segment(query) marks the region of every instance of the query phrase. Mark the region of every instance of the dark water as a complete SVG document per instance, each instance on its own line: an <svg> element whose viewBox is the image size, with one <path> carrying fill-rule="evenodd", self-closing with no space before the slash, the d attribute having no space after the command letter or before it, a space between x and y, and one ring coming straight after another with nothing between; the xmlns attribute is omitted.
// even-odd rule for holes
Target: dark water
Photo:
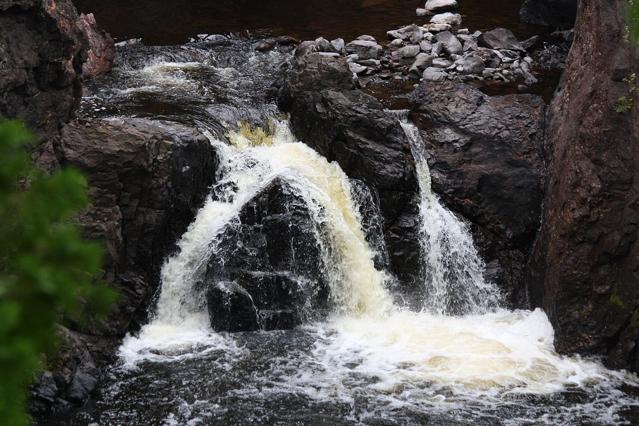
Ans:
<svg viewBox="0 0 639 426"><path fill-rule="evenodd" d="M432 425L583 425L634 424L639 419L630 392L637 396L638 388L620 390L595 384L590 386L569 388L550 395L519 394L506 392L489 393L479 396L458 395L447 387L431 389L419 383L409 383L393 391L379 392L374 389L381 379L374 374L363 373L355 356L354 362L333 366L322 363L322 355L317 353L316 344L328 338L309 328L288 331L240 333L233 336L233 347L227 344L192 357L159 362L144 362L132 370L113 368L98 392L96 399L81 410L41 423L48 426L115 425L347 425L359 424L386 426L427 424Z"/></svg>
<svg viewBox="0 0 639 426"><path fill-rule="evenodd" d="M423 6L425 0L188 0L109 0L76 0L76 4L81 12L93 12L101 26L119 40L142 37L149 44L180 44L200 33L214 34L246 31L279 35L290 35L303 39L313 39L319 36L351 39L363 34L369 34L384 40L387 30L412 23L423 24L429 19L416 17L415 9ZM460 6L465 26L474 30L486 30L501 26L509 28L522 38L538 33L545 29L520 23L517 15L522 0L461 0Z"/></svg>

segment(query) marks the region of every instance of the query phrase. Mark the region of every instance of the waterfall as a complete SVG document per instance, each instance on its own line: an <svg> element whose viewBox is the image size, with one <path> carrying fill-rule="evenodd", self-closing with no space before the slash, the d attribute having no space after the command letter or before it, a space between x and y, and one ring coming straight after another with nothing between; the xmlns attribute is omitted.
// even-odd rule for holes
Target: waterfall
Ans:
<svg viewBox="0 0 639 426"><path fill-rule="evenodd" d="M511 311L499 308L499 291L482 277L482 265L467 226L443 206L430 187L430 176L418 130L407 122L402 124L414 149L422 198L421 208L423 251L424 308L418 313L395 306L387 289L387 273L375 268L374 256L363 231L356 199L362 197L337 164L331 163L304 144L296 141L285 123L278 123L270 134L243 127L229 135L230 144L209 136L219 155L221 168L217 186L179 243L179 251L167 260L162 270L162 285L155 316L137 335L126 337L119 351L125 367L135 367L143 361L170 362L193 360L194 376L210 382L206 372L213 365L217 374L245 374L246 386L236 389L241 401L260 401L267 389L277 389L276 394L308 398L312 401L342 401L349 404L362 397L380 407L403 407L418 413L454 409L465 415L489 415L506 400L521 395L550 395L572 388L594 387L600 392L610 396L602 406L620 396L615 387L627 378L621 373L611 373L595 362L558 356L553 349L554 331L543 311ZM293 349L284 356L271 358L270 353L278 347L259 344L260 334L242 337L211 331L204 298L198 284L205 272L207 259L216 253L217 239L226 227L237 225L241 208L276 178L284 179L305 202L313 216L335 312L325 321L309 324L284 336ZM267 357L269 368L264 371L251 369L253 354ZM581 416L597 416L602 410L586 407L580 410ZM250 350L243 345L247 342L253 345ZM535 410L534 403L524 409Z"/></svg>
<svg viewBox="0 0 639 426"><path fill-rule="evenodd" d="M387 274L375 268L374 262L375 252L370 248L361 225L361 217L354 200L350 181L338 165L328 161L306 145L295 140L286 123L277 123L271 135L245 127L229 134L230 144L209 136L218 153L221 167L221 178L216 187L214 196L209 197L194 221L180 240L178 253L168 258L161 271L161 290L155 315L149 324L143 327L133 346L139 351L145 340L157 349L157 337L161 334L163 340L170 341L172 336L188 335L197 329L195 336L199 339L209 330L205 299L197 284L203 277L209 257L215 255L217 239L225 228L238 221L242 207L277 177L282 178L304 199L312 214L315 223L326 231L318 235L330 291L330 298L336 314L365 315L379 315L393 309L392 299L386 288Z"/></svg>
<svg viewBox="0 0 639 426"><path fill-rule="evenodd" d="M411 149L416 162L416 168L421 196L420 209L420 240L423 258L420 278L424 284L425 295L424 308L433 313L458 315L483 313L498 307L501 298L499 289L494 285L483 278L484 264L478 253L467 225L450 211L443 206L438 196L432 192L430 171L426 160L424 143L416 126L403 119L401 125L411 145Z"/></svg>

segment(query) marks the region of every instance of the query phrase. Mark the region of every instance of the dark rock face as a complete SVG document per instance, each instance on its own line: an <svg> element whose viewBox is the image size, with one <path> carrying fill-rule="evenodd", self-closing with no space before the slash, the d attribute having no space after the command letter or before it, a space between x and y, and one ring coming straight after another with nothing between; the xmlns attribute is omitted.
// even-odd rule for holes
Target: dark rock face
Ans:
<svg viewBox="0 0 639 426"><path fill-rule="evenodd" d="M523 269L539 225L543 192L543 160L542 153L545 104L541 98L530 95L515 95L489 97L468 85L444 82L440 83L423 83L411 94L412 116L422 133L429 159L433 189L451 209L472 222L478 248L487 263L490 277L510 292L513 302L520 304L526 294L521 287Z"/></svg>
<svg viewBox="0 0 639 426"><path fill-rule="evenodd" d="M624 0L612 0L604 2L580 2L574 42L566 67L563 85L551 104L548 134L549 174L544 205L543 222L529 269L530 287L533 303L546 309L555 327L557 349L563 353L603 354L609 367L639 369L638 351L639 327L637 316L639 309L639 245L637 238L639 223L639 117L636 90L637 52L624 38L625 13L628 3Z"/></svg>
<svg viewBox="0 0 639 426"><path fill-rule="evenodd" d="M70 0L62 0L57 2L32 0L15 1L3 0L0 4L0 82L0 116L12 118L17 117L24 119L30 127L43 136L55 135L62 124L71 118L80 98L81 92L79 77L81 70L79 33L74 25L77 13Z"/></svg>
<svg viewBox="0 0 639 426"><path fill-rule="evenodd" d="M105 278L121 291L123 299L107 325L107 332L114 336L121 336L128 330L137 310L144 309L158 281L161 264L193 218L210 186L217 166L217 158L208 140L197 131L174 123L153 121L142 119L110 119L71 123L63 129L61 139L56 145L57 158L61 164L75 167L87 175L92 205L77 219L89 239L103 240L108 252Z"/></svg>
<svg viewBox="0 0 639 426"><path fill-rule="evenodd" d="M520 17L522 21L527 23L554 27L559 28L571 28L574 24L577 11L577 0L526 0L520 10Z"/></svg>
<svg viewBox="0 0 639 426"><path fill-rule="evenodd" d="M145 318L147 306L159 280L159 270L164 259L174 248L174 243L185 230L208 192L217 166L217 158L208 140L196 131L173 123L137 119L74 121L62 130L60 139L55 142L55 159L59 165L75 167L87 175L91 206L76 219L87 238L103 242L106 249L104 278L120 293L120 299L106 322L100 326L71 324L61 328L62 348L49 364L53 366L56 392L45 372L34 388L34 413L44 413L52 409L60 410L72 403L84 402L94 388L100 373L96 366L103 365L122 336Z"/></svg>
<svg viewBox="0 0 639 426"><path fill-rule="evenodd" d="M81 94L80 80L84 66L89 76L109 70L112 59L113 42L108 36L98 31L93 20L88 17L80 18L70 0L1 0L0 8L0 117L24 119L32 130L36 131L43 140L57 135L62 125L71 119L78 105Z"/></svg>
<svg viewBox="0 0 639 426"><path fill-rule="evenodd" d="M209 314L213 328L222 331L243 331L293 328L326 303L328 295L325 268L323 261L318 226L304 200L295 193L289 184L278 178L272 182L242 209L237 222L229 224L216 241L217 248L209 261L205 281Z"/></svg>
<svg viewBox="0 0 639 426"><path fill-rule="evenodd" d="M331 161L336 161L350 178L360 180L366 184L379 200L380 208L384 221L384 229L387 233L406 212L418 190L414 162L408 141L396 116L384 111L382 104L371 96L357 89L352 80L352 75L344 59L326 57L311 53L298 59L280 93L280 106L291 115L291 126L297 137ZM404 256L405 246L417 244L417 228L413 232L402 235L399 240L386 238L392 272L402 276L416 276L419 267L418 263L408 265ZM402 219L404 224L411 222Z"/></svg>

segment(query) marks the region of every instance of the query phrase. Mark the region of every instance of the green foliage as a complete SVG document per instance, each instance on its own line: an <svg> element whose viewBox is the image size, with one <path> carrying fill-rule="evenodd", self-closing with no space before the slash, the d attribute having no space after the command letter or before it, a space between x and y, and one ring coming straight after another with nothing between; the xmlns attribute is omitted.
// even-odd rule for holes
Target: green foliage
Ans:
<svg viewBox="0 0 639 426"><path fill-rule="evenodd" d="M63 169L48 177L33 166L24 146L32 138L19 122L0 122L0 423L10 425L22 425L28 422L26 411L27 388L40 366L43 354L55 348L56 338L55 328L62 315L79 320L87 309L100 315L105 314L115 294L94 280L101 273L101 251L99 247L82 239L78 230L71 221L73 216L88 204L86 181L77 171Z"/></svg>

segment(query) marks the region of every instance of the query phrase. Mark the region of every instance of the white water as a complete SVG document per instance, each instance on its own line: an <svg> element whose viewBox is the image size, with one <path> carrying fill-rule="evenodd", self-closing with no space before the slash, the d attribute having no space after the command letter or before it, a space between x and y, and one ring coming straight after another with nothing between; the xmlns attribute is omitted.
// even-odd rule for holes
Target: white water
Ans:
<svg viewBox="0 0 639 426"><path fill-rule="evenodd" d="M209 198L179 243L179 253L168 259L161 272L162 285L155 318L142 329L138 337L128 337L119 352L132 364L152 353L190 350L195 346L206 344L209 335L214 335L209 329L205 299L193 289L204 273L207 261L216 249L216 237L229 225L236 221L243 206L277 177L285 179L307 203L319 228L325 228L327 233L322 249L331 295L331 301L337 313L348 313L354 315L380 315L392 308L391 298L385 288L386 274L376 269L373 261L374 253L370 250L361 227L361 218L351 196L350 182L337 164L331 164L305 144L295 141L286 125L278 123L271 138L261 135L258 146L241 133L231 133L232 146L211 138L220 158L222 179L219 186L230 188L226 193L219 194L216 200Z"/></svg>
<svg viewBox="0 0 639 426"><path fill-rule="evenodd" d="M499 288L483 278L484 264L477 252L467 225L442 205L437 195L432 192L430 171L424 153L424 147L418 128L404 120L401 124L408 139L415 159L418 178L421 195L420 212L421 228L420 232L423 260L421 272L425 290L424 309L437 314L471 314L484 313L499 306L500 296Z"/></svg>
<svg viewBox="0 0 639 426"><path fill-rule="evenodd" d="M310 355L286 361L295 364L294 372L278 376L277 390L304 393L313 398L352 401L359 392L372 392L393 406L410 406L414 409L445 410L462 400L497 406L505 394L550 394L574 387L603 386L613 394L620 383L633 377L609 371L596 362L556 355L553 347L554 331L543 311L510 311L498 308L499 292L482 278L483 267L466 226L440 203L430 189L430 179L426 163L420 155L418 135L412 126L404 125L415 146L422 196L425 306L421 312L412 312L395 307L386 285L387 275L373 266L373 253L366 242L348 180L337 164L331 164L304 144L295 141L285 125L280 123L272 136L256 147L248 137L239 133L232 134L233 147L212 139L222 161L221 181L234 184L235 189L215 200L209 199L181 240L179 253L167 260L162 272L162 286L155 318L135 337L127 337L119 352L127 365L135 365L142 360L169 361L204 353L209 350L222 350L233 359L242 359L243 351L231 336L210 331L204 300L193 289L210 255L215 252L215 238L227 225L237 221L242 206L276 177L282 177L303 197L313 212L323 243L323 252L335 313L327 322L307 326L304 330L318 336ZM264 371L265 379L274 372ZM451 317L445 313L464 314Z"/></svg>

